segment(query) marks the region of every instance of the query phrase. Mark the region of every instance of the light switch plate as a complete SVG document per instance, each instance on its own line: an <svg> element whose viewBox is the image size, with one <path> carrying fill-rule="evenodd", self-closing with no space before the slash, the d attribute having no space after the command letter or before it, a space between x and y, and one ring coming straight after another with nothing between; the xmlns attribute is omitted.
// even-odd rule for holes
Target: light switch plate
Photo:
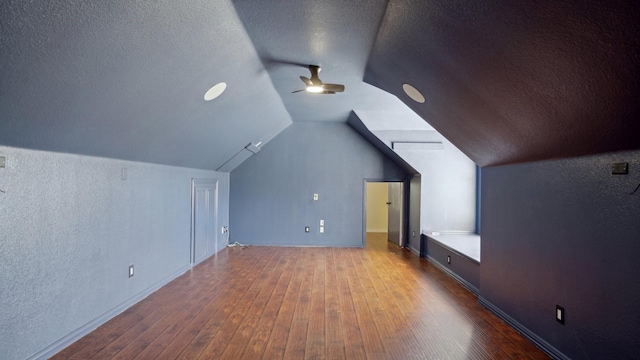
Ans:
<svg viewBox="0 0 640 360"><path fill-rule="evenodd" d="M565 319L565 310L562 306L556 305L556 321L564 325Z"/></svg>

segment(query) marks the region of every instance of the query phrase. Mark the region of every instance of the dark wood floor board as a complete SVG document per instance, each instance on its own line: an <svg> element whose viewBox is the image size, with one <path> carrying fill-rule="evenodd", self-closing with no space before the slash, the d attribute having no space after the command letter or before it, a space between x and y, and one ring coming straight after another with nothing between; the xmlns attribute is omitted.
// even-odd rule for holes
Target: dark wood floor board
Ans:
<svg viewBox="0 0 640 360"><path fill-rule="evenodd" d="M384 349L382 345L382 339L379 333L371 310L367 301L367 297L364 289L356 273L356 268L352 258L359 256L360 251L352 251L356 249L351 249L348 253L350 255L345 264L350 293L352 297L357 319L360 329L366 353L368 357L373 357L377 354L384 354Z"/></svg>
<svg viewBox="0 0 640 360"><path fill-rule="evenodd" d="M158 322L158 329L164 328L135 358L144 359L156 358L169 347L175 351L180 347L188 344L174 340L187 328L183 324L197 323L201 320L196 315L212 317L219 313L203 313L202 308L211 303L224 303L224 298L235 296L238 287L234 285L238 280L221 271L215 277L204 276L207 272L198 271L209 264L198 265L188 278L192 288L188 290L184 289L176 290L184 299L179 302L181 309L174 318L169 317L162 322ZM246 266L231 266L225 271L238 272L246 270ZM195 328L191 328L187 331L193 332ZM230 308L222 306L223 310Z"/></svg>
<svg viewBox="0 0 640 360"><path fill-rule="evenodd" d="M167 306L161 306L156 308L153 312L143 317L144 318L132 327L114 340L99 352L92 356L92 359L112 359L116 357L130 345L133 343L152 326L161 319L166 316ZM154 308L149 305L149 309Z"/></svg>
<svg viewBox="0 0 640 360"><path fill-rule="evenodd" d="M322 359L326 358L325 350L326 346L325 323L325 297L326 275L325 271L326 265L325 257L326 249L324 248L314 249L314 258L312 263L314 267L313 276L313 280L311 284L312 289L311 293L310 312L307 334L307 340L305 350L305 359Z"/></svg>
<svg viewBox="0 0 640 360"><path fill-rule="evenodd" d="M424 306L425 302L410 301L406 293L414 290L416 286L406 287L403 279L407 278L403 274L407 267L405 263L396 256L389 256L388 247L394 248L391 243L386 246L382 246L377 252L369 252L366 257L362 257L362 263L365 268L367 276L362 277L370 280L375 290L374 296L379 298L389 321L390 330L383 330L380 321L384 319L383 313L375 314L387 353L396 354L401 358L426 358L435 351L442 353L455 354L461 352L456 347L450 345L448 349L435 349L417 340L425 334L419 334L413 326L406 326L417 320L416 315L420 316L427 313L426 309L419 312L413 311L407 314L404 309L414 309L418 306Z"/></svg>
<svg viewBox="0 0 640 360"><path fill-rule="evenodd" d="M200 359L216 359L220 358L233 338L236 332L240 327L251 306L263 289L266 291L262 294L270 294L279 277L282 263L281 259L286 262L287 255L287 251L281 251L273 254L266 263L264 268L251 272L258 275L250 282L242 280L245 278L238 278L239 282L244 283L239 286L240 291L238 295L229 297L235 302L233 310L222 324L217 332L206 347L199 356ZM256 249L250 248L245 250L237 249L248 253L253 253ZM249 274L241 274L248 278L254 278Z"/></svg>
<svg viewBox="0 0 640 360"><path fill-rule="evenodd" d="M312 285L314 276L315 266L310 266L312 259L311 253L306 251L299 256L298 263L296 267L296 275L300 277L300 287L296 295L294 309L291 322L291 327L285 350L284 358L289 359L303 359L305 354L306 342L310 314L312 291Z"/></svg>
<svg viewBox="0 0 640 360"><path fill-rule="evenodd" d="M202 324L198 315L202 313L197 306L197 302L192 302L187 300L182 303L184 308L176 312L175 310L168 316L154 326L153 333L160 332L135 358L136 359L152 359L157 357L169 348L176 352L176 347L184 347L188 344L178 340L185 340L179 335L183 334L186 328L184 324ZM189 331L196 331L190 328Z"/></svg>
<svg viewBox="0 0 640 360"><path fill-rule="evenodd" d="M171 325L175 323L175 319L169 317L163 318L169 313L175 309L173 304L178 303L182 303L186 307L190 304L196 304L197 302L192 303L184 300L188 297L200 301L212 301L212 296L216 291L216 289L222 289L227 283L224 278L218 277L211 277L208 272L194 272L193 270L181 276L179 279L185 281L174 281L156 292L153 297L150 297L144 300L160 298L165 299L162 306L155 307L154 315L144 319L143 322L149 326L144 333L135 339L129 342L125 342L125 346L121 351L114 355L113 359L132 359L138 355L151 345L154 352L162 349L162 346L156 346L154 343L158 336L169 329ZM208 287L212 290L201 297L189 293L202 287ZM222 258L228 258L223 255L215 258L216 261L209 262L209 264L227 263ZM122 342L117 339L114 343ZM215 268L211 264L208 268ZM201 267L198 266L193 269L196 270ZM229 269L236 269L230 265Z"/></svg>
<svg viewBox="0 0 640 360"><path fill-rule="evenodd" d="M336 273L336 279L335 286L338 292L339 304L341 312L342 329L344 334L345 352L346 359L366 359L367 356L360 326L359 325L352 295L350 290L348 276L349 267L345 265L349 262L349 257L348 253L339 249L332 249L332 256L335 261Z"/></svg>
<svg viewBox="0 0 640 360"><path fill-rule="evenodd" d="M388 257L382 256L377 256L371 260L366 261L366 274L371 281L374 287L376 295L380 300L389 319L394 332L402 337L407 337L409 342L411 339L406 324L411 321L413 317L416 313L407 314L404 309L413 309L417 303L408 301L405 293L410 290L403 286L404 284L403 277L396 270L392 263L388 262ZM380 264L385 264L388 266L380 266Z"/></svg>
<svg viewBox="0 0 640 360"><path fill-rule="evenodd" d="M228 302L225 303L218 303L217 308L213 313L213 314L201 328L195 330L198 332L187 343L183 343L184 347L176 359L196 359L209 344L224 322L233 311L234 305Z"/></svg>
<svg viewBox="0 0 640 360"><path fill-rule="evenodd" d="M107 334L107 329L99 327L90 333L67 347L56 354L52 359L70 359L75 356L82 356L82 354L96 354L109 344L107 343L101 344L102 347L96 344L101 337ZM116 318L109 320L109 326L117 327ZM135 313L135 309L133 307L122 313ZM114 340L119 336L113 336ZM118 321L122 321L124 319L118 319ZM137 303L134 307L138 308Z"/></svg>
<svg viewBox="0 0 640 360"><path fill-rule="evenodd" d="M261 357L266 360L271 359L282 359L286 350L287 340L291 331L291 325L303 277L302 275L305 271L307 265L304 257L299 249L294 255L296 262L294 272L288 285L283 298L272 331L261 327L250 341L253 346L244 353L242 357L248 360L260 358L259 353L261 346L261 340L266 337L267 339L264 348L264 352Z"/></svg>
<svg viewBox="0 0 640 360"><path fill-rule="evenodd" d="M111 339L116 340L119 336L114 336L113 331L110 337L109 333L114 328L120 328L128 326L132 320L128 318L128 314L136 314L142 318L154 311L157 301L155 298L146 298L126 310L119 316L112 319L107 322L106 326L99 327L87 335L56 354L52 359L70 359L74 357L80 359L94 355L102 349L100 345L106 346L109 344L105 340ZM98 346L95 345L99 341L103 343Z"/></svg>
<svg viewBox="0 0 640 360"><path fill-rule="evenodd" d="M387 241L384 234L368 234L366 248L307 248L267 247L227 248L206 260L56 355L54 359L379 359L524 359L528 360L549 359L542 351L478 303L477 297L432 264Z"/></svg>
<svg viewBox="0 0 640 360"><path fill-rule="evenodd" d="M398 352L395 345L398 337L403 335L397 333L404 328L394 326L386 310L389 308L395 309L395 301L392 296L384 297L386 290L383 285L378 284L378 291L376 285L370 275L376 272L367 268L360 257L355 255L352 260L356 274L364 292L369 309L372 313L374 322L382 341L382 344L387 354L397 354ZM383 297L379 296L383 293ZM383 303L383 300L388 303ZM398 316L398 313L393 314Z"/></svg>
<svg viewBox="0 0 640 360"><path fill-rule="evenodd" d="M337 272L336 265L336 261L333 249L327 249L325 259L325 286L324 290L325 314L325 333L326 353L327 359L346 359L346 353L345 334L341 309L339 291L336 286L338 277L345 275Z"/></svg>
<svg viewBox="0 0 640 360"><path fill-rule="evenodd" d="M282 271L275 271L272 276L253 302L242 323L227 346L221 358L237 359L244 355L247 351L247 357L258 358L264 351L264 347L266 339L266 335L272 331L279 311L282 306L282 302L290 283L296 263L296 250L290 248L283 250L283 255L278 266ZM263 345L258 347L251 341L262 340L258 343ZM246 344L252 344L251 348ZM254 337L257 332L258 336Z"/></svg>

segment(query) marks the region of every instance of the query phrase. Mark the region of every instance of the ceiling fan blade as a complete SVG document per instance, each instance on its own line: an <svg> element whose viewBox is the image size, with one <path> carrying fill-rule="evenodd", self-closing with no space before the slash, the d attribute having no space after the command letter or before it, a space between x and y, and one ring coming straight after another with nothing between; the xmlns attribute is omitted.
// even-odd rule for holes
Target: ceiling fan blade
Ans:
<svg viewBox="0 0 640 360"><path fill-rule="evenodd" d="M308 68L308 64L298 62L281 58L276 58L267 54L262 56L261 57L262 61L264 64L266 68L271 68L275 66L297 66L305 68Z"/></svg>
<svg viewBox="0 0 640 360"><path fill-rule="evenodd" d="M304 82L306 86L312 86L313 84L313 82L308 78L304 76L300 76L300 79Z"/></svg>
<svg viewBox="0 0 640 360"><path fill-rule="evenodd" d="M341 84L323 84L323 88L325 91L334 92L342 92L345 90L345 86Z"/></svg>
<svg viewBox="0 0 640 360"><path fill-rule="evenodd" d="M300 89L302 90L297 90L292 92L292 93L296 93L301 92L307 90L305 89Z"/></svg>

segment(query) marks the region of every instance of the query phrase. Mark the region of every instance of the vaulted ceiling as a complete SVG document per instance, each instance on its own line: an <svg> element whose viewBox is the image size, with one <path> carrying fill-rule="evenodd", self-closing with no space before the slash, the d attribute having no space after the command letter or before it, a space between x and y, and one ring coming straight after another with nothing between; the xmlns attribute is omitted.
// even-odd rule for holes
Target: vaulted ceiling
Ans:
<svg viewBox="0 0 640 360"><path fill-rule="evenodd" d="M170 1L83 1L53 0L42 2L7 0L0 3L0 144L5 145L217 170L249 143L265 144L293 121L347 121L353 109L384 130L404 127L399 119L409 116L408 106L481 166L501 164L639 148L640 52L640 4L624 1L559 2L555 1L443 1L376 0ZM320 64L322 81L345 84L347 91L333 96L291 92L303 88L299 75L310 76L304 64ZM427 98L423 104L412 101L401 89L405 82L414 86ZM212 101L204 101L204 92L221 81L227 84L226 92Z"/></svg>

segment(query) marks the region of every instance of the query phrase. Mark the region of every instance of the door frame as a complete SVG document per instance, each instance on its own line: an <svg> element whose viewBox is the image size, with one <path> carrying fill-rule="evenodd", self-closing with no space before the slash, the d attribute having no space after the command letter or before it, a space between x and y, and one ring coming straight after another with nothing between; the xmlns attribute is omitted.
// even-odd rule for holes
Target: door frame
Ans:
<svg viewBox="0 0 640 360"><path fill-rule="evenodd" d="M402 223L401 227L402 237L402 247L405 247L407 243L407 238L409 223L409 186L409 180L405 179L383 179L365 178L363 182L362 223L362 247L366 247L367 205L367 183L372 182L388 183L392 182L403 183L403 195L402 193L403 200Z"/></svg>

